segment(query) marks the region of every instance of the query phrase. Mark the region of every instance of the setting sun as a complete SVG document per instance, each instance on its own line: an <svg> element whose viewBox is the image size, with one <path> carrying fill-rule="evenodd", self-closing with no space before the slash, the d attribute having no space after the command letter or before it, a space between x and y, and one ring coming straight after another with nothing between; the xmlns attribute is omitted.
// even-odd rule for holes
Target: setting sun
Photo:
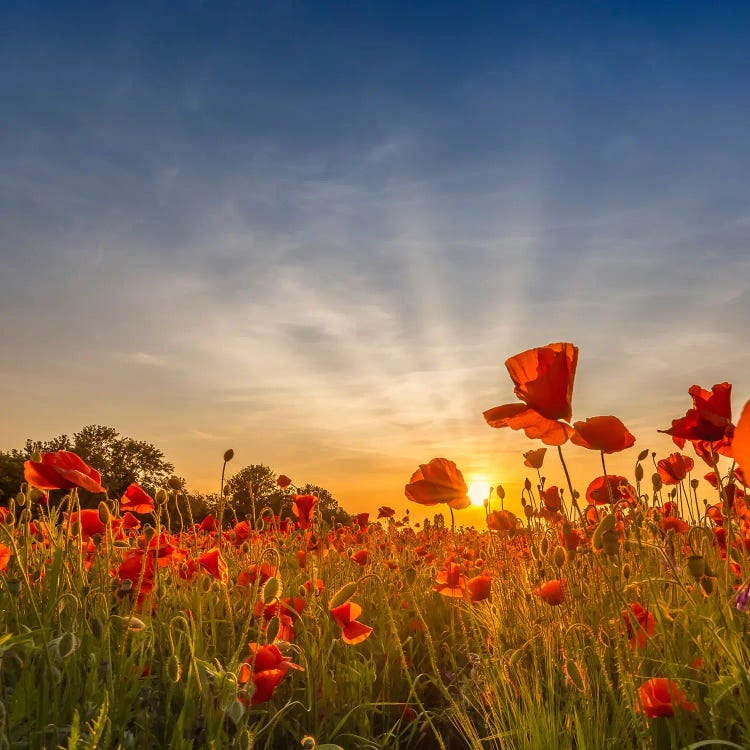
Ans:
<svg viewBox="0 0 750 750"><path fill-rule="evenodd" d="M486 480L478 479L470 482L468 486L468 495L473 505L481 506L488 497L490 492L490 485Z"/></svg>

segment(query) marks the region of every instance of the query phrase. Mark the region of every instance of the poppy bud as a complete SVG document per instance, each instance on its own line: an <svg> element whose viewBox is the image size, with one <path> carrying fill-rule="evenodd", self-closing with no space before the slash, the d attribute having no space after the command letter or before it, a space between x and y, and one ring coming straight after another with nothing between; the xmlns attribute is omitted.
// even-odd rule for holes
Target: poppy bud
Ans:
<svg viewBox="0 0 750 750"><path fill-rule="evenodd" d="M226 450L223 456L224 462L226 463L232 460L234 456L234 452L233 449L229 449L227 450Z"/></svg>
<svg viewBox="0 0 750 750"><path fill-rule="evenodd" d="M636 482L641 482L644 476L644 471L642 466L640 463L636 465L635 470L635 476Z"/></svg>
<svg viewBox="0 0 750 750"><path fill-rule="evenodd" d="M566 560L566 553L563 547L558 545L555 549L553 555L553 560L555 565L559 568L563 566Z"/></svg>
<svg viewBox="0 0 750 750"><path fill-rule="evenodd" d="M571 549L566 550L566 555L568 562L572 562L575 558L578 551L574 548L569 548Z"/></svg>
<svg viewBox="0 0 750 750"><path fill-rule="evenodd" d="M644 449L638 454L637 461L640 462L646 459L649 453L649 449Z"/></svg>
<svg viewBox="0 0 750 750"><path fill-rule="evenodd" d="M78 644L78 640L74 634L70 632L64 632L56 641L56 649L57 655L60 659L64 659L71 655L77 648Z"/></svg>
<svg viewBox="0 0 750 750"><path fill-rule="evenodd" d="M177 491L182 489L183 484L180 478L176 476L171 476L168 482L168 486L172 489Z"/></svg>
<svg viewBox="0 0 750 750"><path fill-rule="evenodd" d="M349 582L340 588L334 595L329 604L329 609L334 609L348 601L353 597L357 590L358 584L357 582Z"/></svg>
<svg viewBox="0 0 750 750"><path fill-rule="evenodd" d="M619 551L619 540L617 532L613 530L607 530L602 535L602 544L604 553L611 557L616 555Z"/></svg>
<svg viewBox="0 0 750 750"><path fill-rule="evenodd" d="M417 576L417 572L414 568L410 567L405 572L405 580L408 585L413 585L415 581Z"/></svg>
<svg viewBox="0 0 750 750"><path fill-rule="evenodd" d="M301 742L301 746L303 750L315 750L316 746L316 740L311 736L304 736Z"/></svg>
<svg viewBox="0 0 750 750"><path fill-rule="evenodd" d="M20 593L22 587L20 579L14 578L10 578L12 579L7 579L6 584L8 590L10 594L16 595Z"/></svg>
<svg viewBox="0 0 750 750"><path fill-rule="evenodd" d="M24 493L23 492L19 492L16 497L15 500L17 506L20 507L24 507L24 506L26 502L26 497Z"/></svg>
<svg viewBox="0 0 750 750"><path fill-rule="evenodd" d="M526 518L530 518L533 514L533 509L531 505L527 504L523 508Z"/></svg>
<svg viewBox="0 0 750 750"><path fill-rule="evenodd" d="M706 572L706 563L705 558L701 555L693 555L688 558L687 568L690 574L693 578L697 580L704 576Z"/></svg>
<svg viewBox="0 0 750 750"><path fill-rule="evenodd" d="M96 547L100 546L103 538L101 534L99 533L94 533L91 538L93 543Z"/></svg>
<svg viewBox="0 0 750 750"><path fill-rule="evenodd" d="M148 543L153 537L155 533L154 527L148 524L143 527L143 534L146 542Z"/></svg>
<svg viewBox="0 0 750 750"><path fill-rule="evenodd" d="M228 497L229 496L231 491L230 486L228 483L224 485L223 489L223 493L224 497Z"/></svg>
<svg viewBox="0 0 750 750"><path fill-rule="evenodd" d="M547 537L544 537L541 541L540 546L541 556L546 557L549 551L549 541Z"/></svg>
<svg viewBox="0 0 750 750"><path fill-rule="evenodd" d="M661 476L657 473L652 474L652 481L653 491L656 492L660 491L662 487L662 481Z"/></svg>
<svg viewBox="0 0 750 750"><path fill-rule="evenodd" d="M22 525L28 524L31 522L32 518L30 510L28 508L24 508L21 512L19 516L19 523Z"/></svg>
<svg viewBox="0 0 750 750"><path fill-rule="evenodd" d="M273 616L269 621L266 631L266 635L268 643L273 643L275 640L278 634L280 626L280 620L278 616Z"/></svg>
<svg viewBox="0 0 750 750"><path fill-rule="evenodd" d="M98 505L98 516L100 521L106 526L109 522L111 518L111 514L109 509L105 502L101 501Z"/></svg>
<svg viewBox="0 0 750 750"><path fill-rule="evenodd" d="M265 605L269 604L280 595L282 588L280 580L276 577L270 577L263 587L262 596Z"/></svg>
<svg viewBox="0 0 750 750"><path fill-rule="evenodd" d="M500 500L503 500L505 497L505 491L502 485L497 485L496 489L495 490L497 495Z"/></svg>
<svg viewBox="0 0 750 750"><path fill-rule="evenodd" d="M524 482L524 487L526 491L530 491L531 487L531 483L528 477L527 477Z"/></svg>
<svg viewBox="0 0 750 750"><path fill-rule="evenodd" d="M166 670L169 680L174 683L178 683L180 681L182 674L182 666L177 656L173 652L169 657L166 664Z"/></svg>
<svg viewBox="0 0 750 750"><path fill-rule="evenodd" d="M714 579L707 576L705 576L700 579L700 584L701 588L706 596L710 596L714 590Z"/></svg>
<svg viewBox="0 0 750 750"><path fill-rule="evenodd" d="M572 659L566 659L563 667L563 671L568 683L581 692L585 692L586 688L586 684L584 676L584 672L581 665Z"/></svg>
<svg viewBox="0 0 750 750"><path fill-rule="evenodd" d="M168 498L166 490L160 488L155 494L154 499L157 505L162 505L166 503Z"/></svg>

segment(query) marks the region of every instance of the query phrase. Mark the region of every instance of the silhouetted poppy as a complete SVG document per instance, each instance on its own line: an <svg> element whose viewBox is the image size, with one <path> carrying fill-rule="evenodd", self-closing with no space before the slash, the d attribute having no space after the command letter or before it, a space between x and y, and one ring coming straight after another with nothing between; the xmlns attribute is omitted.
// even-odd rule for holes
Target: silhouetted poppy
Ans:
<svg viewBox="0 0 750 750"><path fill-rule="evenodd" d="M378 510L378 514L377 519L385 518L392 518L395 514L395 510L387 506L381 506Z"/></svg>
<svg viewBox="0 0 750 750"><path fill-rule="evenodd" d="M577 347L569 343L554 343L543 347L527 350L506 360L505 365L515 385L514 393L523 403L498 406L484 412L485 419L490 426L498 428L507 426L517 430L522 429L528 437L541 439L546 445L562 445L573 435L573 429L568 423L572 415L571 400L578 354Z"/></svg>
<svg viewBox="0 0 750 750"><path fill-rule="evenodd" d="M354 562L362 566L366 565L368 561L368 549L360 549L352 554L351 559Z"/></svg>
<svg viewBox="0 0 750 750"><path fill-rule="evenodd" d="M591 417L574 423L575 432L571 437L571 442L579 446L609 454L621 451L630 447L634 444L635 438L618 418L613 415Z"/></svg>
<svg viewBox="0 0 750 750"><path fill-rule="evenodd" d="M288 487L292 484L292 480L287 476L282 474L277 477L277 484L282 490Z"/></svg>
<svg viewBox="0 0 750 750"><path fill-rule="evenodd" d="M372 632L372 628L357 621L362 612L362 608L354 602L348 601L330 610L329 611L334 621L342 630L342 639L346 644L355 645L360 643L367 639Z"/></svg>
<svg viewBox="0 0 750 750"><path fill-rule="evenodd" d="M546 508L552 511L557 511L561 509L562 505L562 500L558 487L554 485L540 491L540 496Z"/></svg>
<svg viewBox="0 0 750 750"><path fill-rule="evenodd" d="M39 462L29 460L24 463L24 478L32 486L42 490L70 489L78 487L93 493L99 493L107 491L100 485L101 477L98 471L89 466L78 456L70 451L61 450L54 452L43 453Z"/></svg>
<svg viewBox="0 0 750 750"><path fill-rule="evenodd" d="M318 498L312 495L309 494L305 495L293 495L292 511L297 518L297 524L300 529L308 529L311 524L313 511L318 502Z"/></svg>
<svg viewBox="0 0 750 750"><path fill-rule="evenodd" d="M505 510L496 510L490 512L487 516L487 524L489 529L497 531L509 531L516 528L518 524L518 518L511 511Z"/></svg>
<svg viewBox="0 0 750 750"><path fill-rule="evenodd" d="M361 528L365 528L369 523L369 512L363 512L353 516L352 521L352 525L356 525L355 524Z"/></svg>
<svg viewBox="0 0 750 750"><path fill-rule="evenodd" d="M670 454L667 458L658 461L657 466L658 473L664 485L674 485L683 480L694 467L694 463L693 459L678 452Z"/></svg>
<svg viewBox="0 0 750 750"><path fill-rule="evenodd" d="M697 385L690 386L689 393L693 399L694 408L690 409L684 417L672 421L672 426L668 429L659 431L672 436L673 442L682 450L687 440L692 443L697 454L709 465L713 465L712 452L732 457L732 438L735 428L731 421L731 384L724 382L714 385L710 392Z"/></svg>
<svg viewBox="0 0 750 750"><path fill-rule="evenodd" d="M153 499L136 483L131 483L123 495L120 501L120 511L125 512L127 511L142 514L151 513L154 509Z"/></svg>
<svg viewBox="0 0 750 750"><path fill-rule="evenodd" d="M421 464L418 470L411 476L410 483L405 486L405 494L408 499L421 504L431 506L444 502L454 509L462 509L468 507L471 503L468 493L468 489L461 472L453 461L443 458L434 458L427 464Z"/></svg>
<svg viewBox="0 0 750 750"><path fill-rule="evenodd" d="M694 712L698 708L696 704L688 700L686 695L676 682L668 678L651 678L643 683L638 690L639 701L636 707L636 711L645 715L650 718L665 717L673 716L676 710Z"/></svg>
<svg viewBox="0 0 750 750"><path fill-rule="evenodd" d="M524 465L530 468L539 469L542 467L547 448L543 447L538 449L530 450L524 453Z"/></svg>

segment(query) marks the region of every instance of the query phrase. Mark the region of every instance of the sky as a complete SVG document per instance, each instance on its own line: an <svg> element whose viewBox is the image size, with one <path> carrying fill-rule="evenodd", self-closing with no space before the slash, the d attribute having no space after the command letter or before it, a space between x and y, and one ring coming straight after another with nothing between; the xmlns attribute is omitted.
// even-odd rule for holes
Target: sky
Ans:
<svg viewBox="0 0 750 750"><path fill-rule="evenodd" d="M580 350L573 403L574 419L615 413L638 438L635 447L611 460L610 469L630 472L641 447L667 455L674 446L657 432L688 410L690 386L732 381L735 414L750 396L750 194L746 188L750 167L750 12L745 3L609 2L584 3L304 2L6 2L0 3L0 450L100 423L158 446L193 490L218 490L223 450L235 449L234 469L261 462L296 480L325 486L352 512L386 504L405 510L404 485L418 465L440 455L454 460L467 476L505 485L512 508L524 477L521 452L538 446L519 433L488 428L481 412L516 399L503 361L519 351L557 341L572 341ZM598 457L566 445L575 483L583 485L597 473ZM548 483L563 483L559 467L548 461Z"/></svg>

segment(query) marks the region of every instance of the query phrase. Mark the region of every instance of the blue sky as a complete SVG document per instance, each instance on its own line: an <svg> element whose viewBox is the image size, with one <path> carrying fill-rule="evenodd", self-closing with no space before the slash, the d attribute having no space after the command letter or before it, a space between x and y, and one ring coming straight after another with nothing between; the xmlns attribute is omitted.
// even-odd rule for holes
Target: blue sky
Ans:
<svg viewBox="0 0 750 750"><path fill-rule="evenodd" d="M746 187L750 167L750 11L738 3L570 3L280 3L3 3L0 7L0 346L0 385L7 400L0 426L0 449L99 422L159 445L194 486L209 490L225 447L234 446L238 465L263 462L298 479L330 487L348 507L400 500L411 471L437 454L456 459L465 472L512 484L518 481L518 453L533 446L518 434L486 428L480 412L514 397L502 362L517 351L554 341L569 340L581 347L573 418L612 413L622 417L642 446L666 452L671 444L653 432L687 410L689 385L733 381L736 412L750 395L750 201Z"/></svg>

